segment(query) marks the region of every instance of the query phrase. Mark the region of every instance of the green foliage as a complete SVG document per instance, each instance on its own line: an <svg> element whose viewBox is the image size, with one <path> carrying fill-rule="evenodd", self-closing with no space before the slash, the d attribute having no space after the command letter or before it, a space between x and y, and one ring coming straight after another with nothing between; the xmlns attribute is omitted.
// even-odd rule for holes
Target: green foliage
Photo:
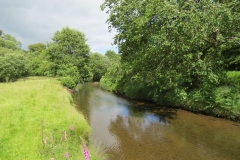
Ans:
<svg viewBox="0 0 240 160"><path fill-rule="evenodd" d="M6 54L7 53L12 53L14 51L12 49L4 48L5 47L0 47L0 56L2 56Z"/></svg>
<svg viewBox="0 0 240 160"><path fill-rule="evenodd" d="M28 75L29 71L29 61L26 57L24 53L25 52L20 51L21 46L21 42L16 40L15 37L14 37L9 34L4 34L2 30L1 29L0 40L0 82L3 82L14 81L21 77L26 76Z"/></svg>
<svg viewBox="0 0 240 160"><path fill-rule="evenodd" d="M69 77L64 77L60 79L60 81L62 85L67 87L71 89L74 89L76 87L76 83L73 78L68 76Z"/></svg>
<svg viewBox="0 0 240 160"><path fill-rule="evenodd" d="M38 66L37 66L35 71L31 70L33 71L31 75L38 76L46 76L51 77L52 75L50 70L51 64L52 63L47 60L43 58L42 62L41 59L37 59L35 60L39 63L35 63L35 65L38 64ZM33 60L32 63L33 65Z"/></svg>
<svg viewBox="0 0 240 160"><path fill-rule="evenodd" d="M105 57L106 55L113 65L114 64L119 63L121 59L120 55L111 50L108 50L107 52L106 50Z"/></svg>
<svg viewBox="0 0 240 160"><path fill-rule="evenodd" d="M240 71L228 71L227 74L228 80L231 82L229 83L234 83L238 85L240 85Z"/></svg>
<svg viewBox="0 0 240 160"><path fill-rule="evenodd" d="M9 34L2 34L0 38L1 38L0 41L0 47L4 47L10 49L17 50L15 49L20 49L21 47L21 42L17 40L15 40L17 39ZM4 40L4 44L3 42L2 40Z"/></svg>
<svg viewBox="0 0 240 160"><path fill-rule="evenodd" d="M88 65L91 69L91 71L93 75L93 79L91 80L96 81L100 81L101 77L106 73L108 68L110 67L111 63L109 59L107 58L109 57L104 56L99 53L92 53L90 54L89 63Z"/></svg>
<svg viewBox="0 0 240 160"><path fill-rule="evenodd" d="M49 59L51 62L50 69L51 75L56 76L58 76L71 77L75 83L82 82L88 80L90 76L88 68L86 67L87 61L88 63L89 51L90 51L89 46L85 43L86 41L85 37L83 33L77 30L71 29L69 27L65 27L67 28L64 28L60 31L55 32L53 38L52 37L53 42L49 43L47 46L46 53L48 57L49 55Z"/></svg>
<svg viewBox="0 0 240 160"><path fill-rule="evenodd" d="M3 38L1 36L0 38L0 47L5 47L5 42Z"/></svg>
<svg viewBox="0 0 240 160"><path fill-rule="evenodd" d="M230 119L236 119L240 113L240 87L227 86L224 86L220 87L215 90L215 100L216 106L214 111L213 109L213 112L215 115L223 117L224 116Z"/></svg>
<svg viewBox="0 0 240 160"><path fill-rule="evenodd" d="M104 86L127 95L134 98L146 98L165 105L188 107L195 111L200 111L211 112L219 101L215 96L215 90L226 82L226 77L224 71L224 62L223 49L230 49L224 46L232 46L239 43L240 37L239 30L240 22L239 1L227 1L224 3L213 2L210 0L196 2L189 0L178 1L140 0L129 1L113 0L105 0L101 7L106 10L109 15L108 21L110 30L115 29L118 33L114 39L114 44L118 45L120 56L121 54L121 76L112 77L107 73L101 80ZM117 83L114 88L112 83ZM235 56L238 53L234 52Z"/></svg>
<svg viewBox="0 0 240 160"><path fill-rule="evenodd" d="M222 53L224 57L224 62L226 66L226 69L229 70L240 70L240 45L238 42L237 44L232 44L231 46L225 47L224 46Z"/></svg>
<svg viewBox="0 0 240 160"><path fill-rule="evenodd" d="M40 52L46 49L46 45L41 43L36 43L38 44L32 44L28 46L29 52Z"/></svg>
<svg viewBox="0 0 240 160"><path fill-rule="evenodd" d="M4 47L9 49L16 50L17 48L15 42L9 40L5 40L5 44Z"/></svg>
<svg viewBox="0 0 240 160"><path fill-rule="evenodd" d="M120 64L113 64L107 71L104 76L103 75L101 79L100 80L100 84L101 88L106 89L112 91L116 91L114 92L118 91L118 88L119 82L122 78L122 72L123 74Z"/></svg>
<svg viewBox="0 0 240 160"><path fill-rule="evenodd" d="M216 93L216 102L219 106L227 109L232 109L230 108L234 107L235 103L238 103L237 101L234 101L238 96L234 98L237 94L236 93L232 93L232 89L231 88L227 86L222 86L224 87L220 87L215 91ZM240 104L239 102L238 106L240 105Z"/></svg>
<svg viewBox="0 0 240 160"><path fill-rule="evenodd" d="M120 55L117 54L113 51L108 50L105 55L110 60L111 64L111 65L107 70L107 71L104 75L100 80L100 84L101 88L106 89L112 91L119 91L119 86L120 80L121 80L123 75L123 71L121 67L121 59Z"/></svg>
<svg viewBox="0 0 240 160"><path fill-rule="evenodd" d="M33 76L54 76L51 73L51 68L52 62L50 60L48 55L47 54L45 48L47 47L43 44L39 43L37 44L32 44L28 46L29 50L27 54L27 56L30 61L30 75Z"/></svg>
<svg viewBox="0 0 240 160"><path fill-rule="evenodd" d="M60 69L57 72L57 76L64 77L71 77L72 81L76 84L75 85L80 82L82 81L80 75L80 74L77 67L72 65L73 64L64 64L66 65L62 65Z"/></svg>
<svg viewBox="0 0 240 160"><path fill-rule="evenodd" d="M91 71L91 69L88 65L87 67L87 63L85 66L80 69L80 75L83 83L84 82L88 82L92 81L93 77L93 75Z"/></svg>
<svg viewBox="0 0 240 160"><path fill-rule="evenodd" d="M25 56L22 52L14 51L16 52L7 53L1 56L0 54L0 81L4 82L4 81L8 82L9 81L14 81L21 77L23 77L27 75L28 73L28 63L29 63Z"/></svg>

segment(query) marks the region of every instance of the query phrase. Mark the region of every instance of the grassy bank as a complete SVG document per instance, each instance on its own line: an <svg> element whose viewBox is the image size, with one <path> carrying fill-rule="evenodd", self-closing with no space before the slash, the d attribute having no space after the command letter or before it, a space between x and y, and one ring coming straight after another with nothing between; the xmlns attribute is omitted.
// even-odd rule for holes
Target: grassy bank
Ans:
<svg viewBox="0 0 240 160"><path fill-rule="evenodd" d="M86 142L91 129L83 116L77 112L73 106L73 100L69 93L65 90L63 88L57 80L51 79L42 79L40 80L25 80L12 83L0 83L0 159L14 160L23 159L56 159L54 160L66 159L66 152L69 156L68 159L84 159L81 148L81 141L80 136L84 138ZM91 159L97 159L94 151L90 151L92 156Z"/></svg>

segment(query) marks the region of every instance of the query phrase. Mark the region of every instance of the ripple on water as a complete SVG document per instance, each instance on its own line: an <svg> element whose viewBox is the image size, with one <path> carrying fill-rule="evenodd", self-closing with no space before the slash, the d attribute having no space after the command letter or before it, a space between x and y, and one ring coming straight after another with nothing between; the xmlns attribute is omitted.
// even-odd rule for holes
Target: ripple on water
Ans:
<svg viewBox="0 0 240 160"><path fill-rule="evenodd" d="M229 121L208 116L200 115L180 110L176 110L158 107L154 109L152 105L146 109L146 104L140 102L138 105L108 92L100 90L96 85L92 86L90 85L86 87L82 86L82 93L78 92L75 96L75 101L79 110L87 117L92 129L92 138L101 144L105 149L106 153L109 157L109 160L180 160L240 160L240 127L239 123Z"/></svg>

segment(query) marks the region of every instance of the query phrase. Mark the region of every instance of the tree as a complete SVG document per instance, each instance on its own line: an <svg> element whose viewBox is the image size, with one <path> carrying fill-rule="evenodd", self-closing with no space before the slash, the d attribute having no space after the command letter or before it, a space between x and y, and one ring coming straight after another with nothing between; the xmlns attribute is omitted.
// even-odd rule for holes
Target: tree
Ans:
<svg viewBox="0 0 240 160"><path fill-rule="evenodd" d="M89 51L90 51L89 47L86 43L86 41L85 37L83 33L79 31L74 29L70 29L69 27L64 27L61 31L57 31L55 32L53 37L52 38L53 42L47 44L46 54L49 55L49 58L52 63L51 67L51 71L54 76L60 76L67 75L62 73L64 72L66 67L63 66L68 66L68 65L76 67L78 71L80 76L77 79L75 83L82 82L85 80L88 75L85 74L90 72L87 72L85 67L88 61L89 55Z"/></svg>
<svg viewBox="0 0 240 160"><path fill-rule="evenodd" d="M18 49L22 48L21 47L21 42L17 40L15 40L17 39L9 34L5 34L1 29L0 31L0 47L2 47L15 50Z"/></svg>
<svg viewBox="0 0 240 160"><path fill-rule="evenodd" d="M29 52L40 52L46 49L46 45L42 43L36 43L38 44L34 44L28 45Z"/></svg>
<svg viewBox="0 0 240 160"><path fill-rule="evenodd" d="M16 50L17 48L17 47L14 41L9 40L5 40L5 42L4 47L9 49Z"/></svg>
<svg viewBox="0 0 240 160"><path fill-rule="evenodd" d="M120 62L121 58L119 54L115 53L115 51L109 50L107 52L106 50L105 56L107 56L109 60L110 60L112 64L115 64Z"/></svg>
<svg viewBox="0 0 240 160"><path fill-rule="evenodd" d="M111 63L109 59L107 58L109 57L104 56L99 53L91 53L90 56L89 62L89 66L91 69L91 71L93 75L93 81L100 81L101 77L106 73L108 68L110 67Z"/></svg>
<svg viewBox="0 0 240 160"><path fill-rule="evenodd" d="M106 0L102 5L102 9L106 9L109 14L108 22L110 30L114 28L118 33L114 39L114 44L118 45L122 60L123 77L119 82L119 90L132 97L146 97L163 104L176 105L181 105L182 102L186 102L189 97L190 93L198 92L203 99L200 100L206 105L209 105L211 100L212 88L220 85L224 77L223 70L223 60L221 52L223 45L239 42L240 18L239 13L239 1L233 0L227 3L220 3L209 0L202 1L188 0L173 1L165 0L161 1L157 0L136 0L132 1L128 0Z"/></svg>
<svg viewBox="0 0 240 160"><path fill-rule="evenodd" d="M16 40L17 39L9 34L3 34L2 38L5 40L5 47L11 49L20 49L22 44L21 43L20 41Z"/></svg>

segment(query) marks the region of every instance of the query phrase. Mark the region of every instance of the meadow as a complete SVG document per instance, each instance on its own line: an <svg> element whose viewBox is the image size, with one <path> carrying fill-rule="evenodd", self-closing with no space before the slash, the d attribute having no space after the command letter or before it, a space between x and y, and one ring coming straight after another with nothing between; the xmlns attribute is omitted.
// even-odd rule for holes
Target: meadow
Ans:
<svg viewBox="0 0 240 160"><path fill-rule="evenodd" d="M0 83L0 160L8 160L33 159L37 160L46 159L56 160L65 159L84 159L82 151L82 137L89 148L88 148L91 155L91 159L99 159L96 149L88 146L89 136L91 129L83 115L81 113L77 112L74 106L73 100L69 92L61 86L58 80L49 78L41 79L34 79L22 80L11 83Z"/></svg>

